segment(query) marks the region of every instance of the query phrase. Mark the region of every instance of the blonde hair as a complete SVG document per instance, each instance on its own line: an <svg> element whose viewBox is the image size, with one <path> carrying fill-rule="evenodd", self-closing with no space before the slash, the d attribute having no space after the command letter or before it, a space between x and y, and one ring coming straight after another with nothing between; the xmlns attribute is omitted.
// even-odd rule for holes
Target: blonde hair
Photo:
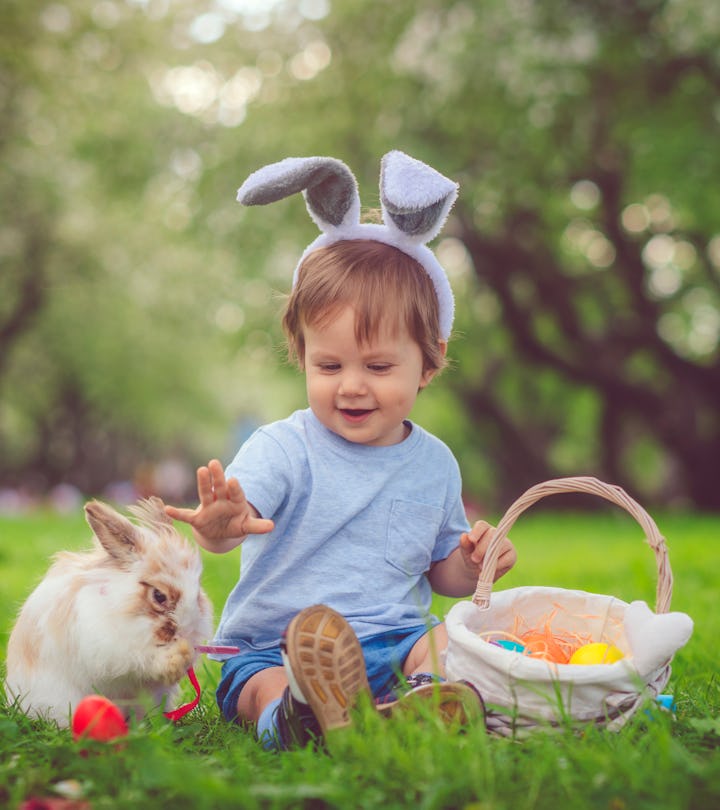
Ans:
<svg viewBox="0 0 720 810"><path fill-rule="evenodd" d="M356 312L355 335L359 343L367 343L376 338L383 326L396 332L402 324L421 349L424 370L441 370L446 364L440 336L438 299L432 282L424 268L414 259L397 248L375 240L343 240L313 251L307 256L300 266L296 283L287 301L282 320L290 360L303 368L305 347L303 330L305 326L321 327L332 321L344 306L352 306Z"/></svg>

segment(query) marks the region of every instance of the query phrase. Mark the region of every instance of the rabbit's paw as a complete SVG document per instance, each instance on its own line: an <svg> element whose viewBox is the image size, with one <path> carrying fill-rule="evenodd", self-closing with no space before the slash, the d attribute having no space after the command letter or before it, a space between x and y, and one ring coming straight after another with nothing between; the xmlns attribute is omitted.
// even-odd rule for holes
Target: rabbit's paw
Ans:
<svg viewBox="0 0 720 810"><path fill-rule="evenodd" d="M166 659L162 674L162 682L168 685L175 684L179 682L192 664L194 659L194 653L193 649L186 639L181 638L166 647Z"/></svg>

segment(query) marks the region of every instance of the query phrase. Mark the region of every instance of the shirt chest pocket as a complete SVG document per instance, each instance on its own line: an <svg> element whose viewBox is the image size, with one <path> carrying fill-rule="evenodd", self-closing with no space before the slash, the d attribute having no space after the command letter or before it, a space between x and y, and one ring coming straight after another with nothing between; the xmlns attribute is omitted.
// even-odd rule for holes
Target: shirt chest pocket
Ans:
<svg viewBox="0 0 720 810"><path fill-rule="evenodd" d="M422 503L403 500L393 500L388 524L385 553L386 561L408 576L419 576L429 569L432 559L432 553L444 516L444 509Z"/></svg>

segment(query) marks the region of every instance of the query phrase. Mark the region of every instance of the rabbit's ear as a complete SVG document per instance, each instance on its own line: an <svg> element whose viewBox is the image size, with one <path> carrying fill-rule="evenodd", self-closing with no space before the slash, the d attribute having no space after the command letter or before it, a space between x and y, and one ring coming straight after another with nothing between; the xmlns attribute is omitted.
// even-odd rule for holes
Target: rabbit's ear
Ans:
<svg viewBox="0 0 720 810"><path fill-rule="evenodd" d="M110 556L121 564L129 563L138 558L144 547L142 534L129 520L119 514L109 506L99 501L92 501L85 505L86 518L97 539Z"/></svg>
<svg viewBox="0 0 720 810"><path fill-rule="evenodd" d="M381 161L380 196L386 226L396 229L407 238L422 244L429 242L439 233L458 194L458 184L444 176L429 166L399 151L395 150L386 154Z"/></svg>
<svg viewBox="0 0 720 810"><path fill-rule="evenodd" d="M162 499L156 496L152 496L142 500L135 504L128 506L128 510L132 515L151 527L168 529L174 527L173 521L167 514L165 510L165 505Z"/></svg>
<svg viewBox="0 0 720 810"><path fill-rule="evenodd" d="M308 157L304 158L287 158L279 162L265 166L249 176L238 191L237 200L244 205L263 205L274 202L299 192L303 192L308 210L312 218L323 232L338 227L358 224L360 216L360 199L356 180L349 168L342 161L328 157Z"/></svg>

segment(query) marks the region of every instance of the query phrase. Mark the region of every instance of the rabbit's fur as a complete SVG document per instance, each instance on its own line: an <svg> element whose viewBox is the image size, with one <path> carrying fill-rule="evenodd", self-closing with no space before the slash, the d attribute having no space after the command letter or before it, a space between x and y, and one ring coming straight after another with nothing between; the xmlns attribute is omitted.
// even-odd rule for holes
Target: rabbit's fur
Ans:
<svg viewBox="0 0 720 810"><path fill-rule="evenodd" d="M212 607L200 584L202 564L197 548L176 531L159 498L150 498L129 509L138 521L133 523L105 504L95 500L85 505L86 518L94 533L94 550L79 553L63 552L57 554L50 569L22 607L10 637L7 652L6 692L11 703L15 701L27 713L56 720L66 726L79 699L96 692L118 702L129 713L141 713L141 707L173 696L180 681L196 657L195 646L211 635Z"/></svg>

